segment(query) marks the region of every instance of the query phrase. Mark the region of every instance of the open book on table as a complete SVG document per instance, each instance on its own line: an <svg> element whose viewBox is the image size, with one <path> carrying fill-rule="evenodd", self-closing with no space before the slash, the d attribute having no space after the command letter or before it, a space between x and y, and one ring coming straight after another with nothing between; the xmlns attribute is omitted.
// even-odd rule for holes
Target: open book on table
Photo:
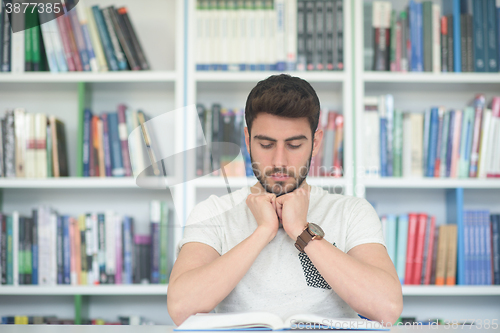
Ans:
<svg viewBox="0 0 500 333"><path fill-rule="evenodd" d="M389 328L385 328L381 323L359 318L326 318L322 316L314 314L299 314L293 315L283 321L278 315L266 312L238 312L234 313L200 313L192 315L188 318L178 327L173 331L209 331L232 330L279 330L302 329L317 329L366 330L389 331Z"/></svg>

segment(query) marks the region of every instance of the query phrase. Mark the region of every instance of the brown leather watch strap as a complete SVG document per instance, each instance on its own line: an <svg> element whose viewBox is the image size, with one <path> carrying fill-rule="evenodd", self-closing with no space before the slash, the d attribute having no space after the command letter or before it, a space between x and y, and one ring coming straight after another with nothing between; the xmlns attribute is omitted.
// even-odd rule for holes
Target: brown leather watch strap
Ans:
<svg viewBox="0 0 500 333"><path fill-rule="evenodd" d="M301 252L305 252L304 249L306 245L310 242L313 237L314 236L310 234L308 230L308 229L307 225L306 227L302 233L298 236L295 244L296 248Z"/></svg>

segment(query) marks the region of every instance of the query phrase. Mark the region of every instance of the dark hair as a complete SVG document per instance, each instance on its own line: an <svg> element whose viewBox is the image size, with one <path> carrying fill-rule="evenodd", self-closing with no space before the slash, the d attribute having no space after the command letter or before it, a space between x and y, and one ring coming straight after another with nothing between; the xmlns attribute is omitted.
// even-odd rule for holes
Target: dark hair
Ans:
<svg viewBox="0 0 500 333"><path fill-rule="evenodd" d="M253 121L259 113L267 113L273 115L290 118L296 118L307 117L310 125L313 136L317 128L320 114L320 105L318 96L312 86L306 81L297 77L293 77L287 74L281 74L279 75L273 75L257 83L248 96L245 108L245 118L249 133L251 132L251 128Z"/></svg>

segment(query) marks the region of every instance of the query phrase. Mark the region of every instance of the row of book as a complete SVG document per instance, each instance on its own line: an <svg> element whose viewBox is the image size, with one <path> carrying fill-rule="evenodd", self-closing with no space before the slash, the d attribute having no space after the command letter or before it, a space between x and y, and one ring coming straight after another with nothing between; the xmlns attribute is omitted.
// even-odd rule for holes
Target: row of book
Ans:
<svg viewBox="0 0 500 333"><path fill-rule="evenodd" d="M233 71L251 71L274 70L280 71L307 70L343 70L344 65L343 40L343 0L266 0L262 1L242 0L217 1L207 0L197 0L196 22L197 26L197 37L196 68L200 71L212 70Z"/></svg>
<svg viewBox="0 0 500 333"><path fill-rule="evenodd" d="M399 13L392 9L392 3L387 1L364 2L364 52L365 70L407 72L498 72L499 50L500 39L498 35L497 26L500 15L500 7L493 0L475 1L453 0L443 0L442 6L431 1L418 2L410 0L407 8Z"/></svg>
<svg viewBox="0 0 500 333"><path fill-rule="evenodd" d="M437 225L435 216L424 213L411 213L400 215L388 214L381 217L388 254L393 262L402 284L441 285L457 285L457 261L462 259L457 257L458 237L458 224L445 224ZM465 285L500 285L500 214L490 214L488 210L464 210L463 214L464 250Z"/></svg>
<svg viewBox="0 0 500 333"><path fill-rule="evenodd" d="M48 10L38 8L34 9L33 4L23 3L28 6L24 11L7 13L9 7L5 7L1 14L0 35L1 54L0 58L1 72L21 73L27 71L40 71L49 70L53 72L84 71L100 72L128 70L149 70L150 66L128 14L126 7L116 8L112 6L101 9L96 5L92 7L86 7L84 1L70 0L57 5L54 9ZM12 4L8 1L3 0L3 4Z"/></svg>
<svg viewBox="0 0 500 333"><path fill-rule="evenodd" d="M309 173L310 176L314 176L329 177L327 176L339 177L343 177L343 168L344 120L343 115L337 112L329 110L322 110L320 113L320 120L318 127L324 131L322 145L319 152L311 161L311 165Z"/></svg>
<svg viewBox="0 0 500 333"><path fill-rule="evenodd" d="M23 108L7 109L4 118L1 119L0 136L0 177L36 178L57 177L69 176L68 166L65 127L64 123L54 116L48 116L42 113L29 113Z"/></svg>
<svg viewBox="0 0 500 333"><path fill-rule="evenodd" d="M403 111L394 107L394 97L390 95L383 95L376 97L365 97L364 102L363 126L365 147L364 164L367 177L422 177L481 178L500 177L500 113L500 97L493 97L489 108L484 94L477 94L471 105L462 110L456 109L447 110L444 106L430 108L421 113Z"/></svg>
<svg viewBox="0 0 500 333"><path fill-rule="evenodd" d="M168 228L171 211L166 202L150 201L150 234L137 234L134 218L109 211L102 213L89 213L76 217L58 214L54 209L44 206L33 209L31 216L25 216L16 211L11 214L0 214L1 229L0 248L0 273L2 285L93 285L97 284L168 283L169 271L169 236Z"/></svg>
<svg viewBox="0 0 500 333"><path fill-rule="evenodd" d="M18 315L14 316L1 316L0 324L13 325L74 325L76 324L74 319L63 319L56 316L31 316ZM82 320L82 325L154 325L153 322L141 316L131 315L133 316L119 316L117 321L107 321L103 319L96 319Z"/></svg>

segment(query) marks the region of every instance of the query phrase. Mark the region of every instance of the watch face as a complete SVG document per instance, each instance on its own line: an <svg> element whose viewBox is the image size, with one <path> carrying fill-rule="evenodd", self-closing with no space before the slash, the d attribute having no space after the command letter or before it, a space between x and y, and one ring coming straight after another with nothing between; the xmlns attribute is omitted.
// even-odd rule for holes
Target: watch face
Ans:
<svg viewBox="0 0 500 333"><path fill-rule="evenodd" d="M324 237L324 232L321 227L316 224L312 223L309 223L309 230L314 234L321 237Z"/></svg>

